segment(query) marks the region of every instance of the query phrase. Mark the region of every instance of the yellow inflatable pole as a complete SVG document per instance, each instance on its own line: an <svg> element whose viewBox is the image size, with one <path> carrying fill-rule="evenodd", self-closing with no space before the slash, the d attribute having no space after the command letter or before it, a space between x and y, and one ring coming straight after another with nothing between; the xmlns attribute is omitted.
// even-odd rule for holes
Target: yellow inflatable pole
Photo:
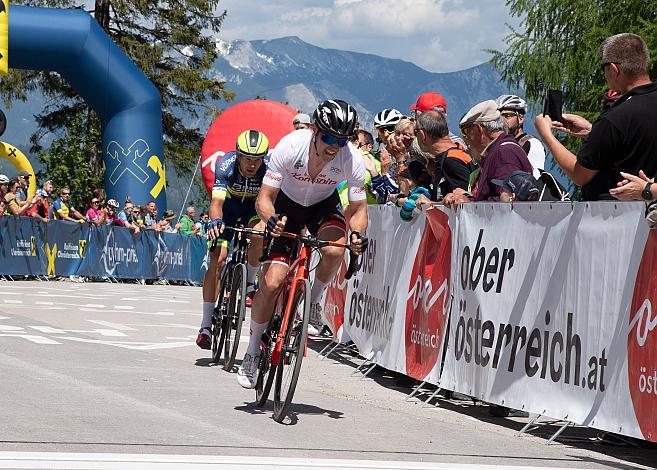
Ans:
<svg viewBox="0 0 657 470"><path fill-rule="evenodd" d="M8 74L8 9L9 0L0 0L0 74L4 75Z"/></svg>
<svg viewBox="0 0 657 470"><path fill-rule="evenodd" d="M4 158L11 162L18 172L23 171L24 170L30 174L29 180L28 197L34 196L36 192L36 179L32 165L28 159L19 149L8 143L0 142L0 158Z"/></svg>

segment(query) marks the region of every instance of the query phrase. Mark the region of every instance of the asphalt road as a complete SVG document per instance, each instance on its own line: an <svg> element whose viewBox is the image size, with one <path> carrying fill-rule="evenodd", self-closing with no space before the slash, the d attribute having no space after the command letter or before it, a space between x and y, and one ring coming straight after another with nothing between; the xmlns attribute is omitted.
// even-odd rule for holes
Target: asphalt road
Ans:
<svg viewBox="0 0 657 470"><path fill-rule="evenodd" d="M547 424L528 434L517 436L517 432L527 420L491 418L484 406L465 401L438 400L435 407L403 400L411 389L401 385L383 369L377 369L365 379L351 373L361 360L345 351L321 362L311 350L305 359L291 417L284 426L271 420L272 402L263 410L253 407L254 392L238 387L235 376L210 363L209 354L194 345L200 317L201 294L198 288L173 286L96 283L0 281L0 468L212 468L353 468L541 468L633 468L657 465L657 450L605 445L591 439L597 433L583 428L569 428L559 442L546 446L546 438L559 427ZM326 339L310 341L316 352L326 344Z"/></svg>

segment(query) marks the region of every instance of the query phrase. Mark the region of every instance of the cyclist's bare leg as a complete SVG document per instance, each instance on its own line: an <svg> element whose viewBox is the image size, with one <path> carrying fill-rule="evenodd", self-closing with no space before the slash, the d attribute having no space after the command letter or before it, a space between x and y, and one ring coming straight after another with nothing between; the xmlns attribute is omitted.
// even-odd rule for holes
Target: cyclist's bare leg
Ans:
<svg viewBox="0 0 657 470"><path fill-rule="evenodd" d="M315 303L319 301L322 294L326 287L334 279L344 255L345 248L337 247L321 247L322 257L317 267L315 279L311 291L311 302ZM346 244L347 238L344 229L336 226L326 226L320 228L317 235L319 239L333 241Z"/></svg>
<svg viewBox="0 0 657 470"><path fill-rule="evenodd" d="M253 284L255 280L256 273L260 265L259 259L263 252L263 239L261 236L249 235L250 245L247 258L248 258L247 273L247 282ZM253 221L248 225L252 228L256 230L264 231L266 226L265 222L261 221L258 219Z"/></svg>
<svg viewBox="0 0 657 470"><path fill-rule="evenodd" d="M286 281L286 277L289 269L288 265L277 261L263 263L262 277L259 284L258 289L254 297L251 312L251 318L259 323L269 322L271 318L276 297Z"/></svg>
<svg viewBox="0 0 657 470"><path fill-rule="evenodd" d="M223 244L210 253L210 261L208 269L205 274L202 290L203 300L203 318L201 328L210 328L212 321L212 314L220 288L220 284L221 270L226 260L228 252L228 247Z"/></svg>

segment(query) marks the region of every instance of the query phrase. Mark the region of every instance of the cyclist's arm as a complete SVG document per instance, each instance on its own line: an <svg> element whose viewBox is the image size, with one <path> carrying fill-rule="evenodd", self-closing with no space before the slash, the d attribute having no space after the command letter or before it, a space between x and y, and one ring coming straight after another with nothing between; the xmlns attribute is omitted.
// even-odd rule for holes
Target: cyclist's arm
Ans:
<svg viewBox="0 0 657 470"><path fill-rule="evenodd" d="M365 234L368 225L367 204L367 200L361 200L359 201L350 202L350 207L351 213L349 221L349 228L353 231L358 232L363 235Z"/></svg>
<svg viewBox="0 0 657 470"><path fill-rule="evenodd" d="M212 189L212 197L208 213L211 221L218 218L223 219L223 207L225 200L226 194L226 190L218 190Z"/></svg>
<svg viewBox="0 0 657 470"><path fill-rule="evenodd" d="M266 184L262 184L260 191L256 200L255 207L258 214L261 220L267 222L274 214L275 216L274 202L280 189Z"/></svg>

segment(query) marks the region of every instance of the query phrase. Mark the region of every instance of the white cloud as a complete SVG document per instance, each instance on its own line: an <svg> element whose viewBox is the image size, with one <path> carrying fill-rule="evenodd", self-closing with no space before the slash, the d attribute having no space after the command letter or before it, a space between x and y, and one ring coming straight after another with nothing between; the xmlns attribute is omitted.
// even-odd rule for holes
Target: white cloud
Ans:
<svg viewBox="0 0 657 470"><path fill-rule="evenodd" d="M489 57L482 48L504 48L503 39L507 32L505 23L519 24L517 19L510 17L504 0L483 0L473 1L451 0L305 0L302 5L297 0L271 0L254 7L254 1L234 0L221 0L218 7L229 11L221 32L222 39L269 39L293 35L321 47L364 52L410 61L428 70L438 72L459 70L485 62Z"/></svg>

